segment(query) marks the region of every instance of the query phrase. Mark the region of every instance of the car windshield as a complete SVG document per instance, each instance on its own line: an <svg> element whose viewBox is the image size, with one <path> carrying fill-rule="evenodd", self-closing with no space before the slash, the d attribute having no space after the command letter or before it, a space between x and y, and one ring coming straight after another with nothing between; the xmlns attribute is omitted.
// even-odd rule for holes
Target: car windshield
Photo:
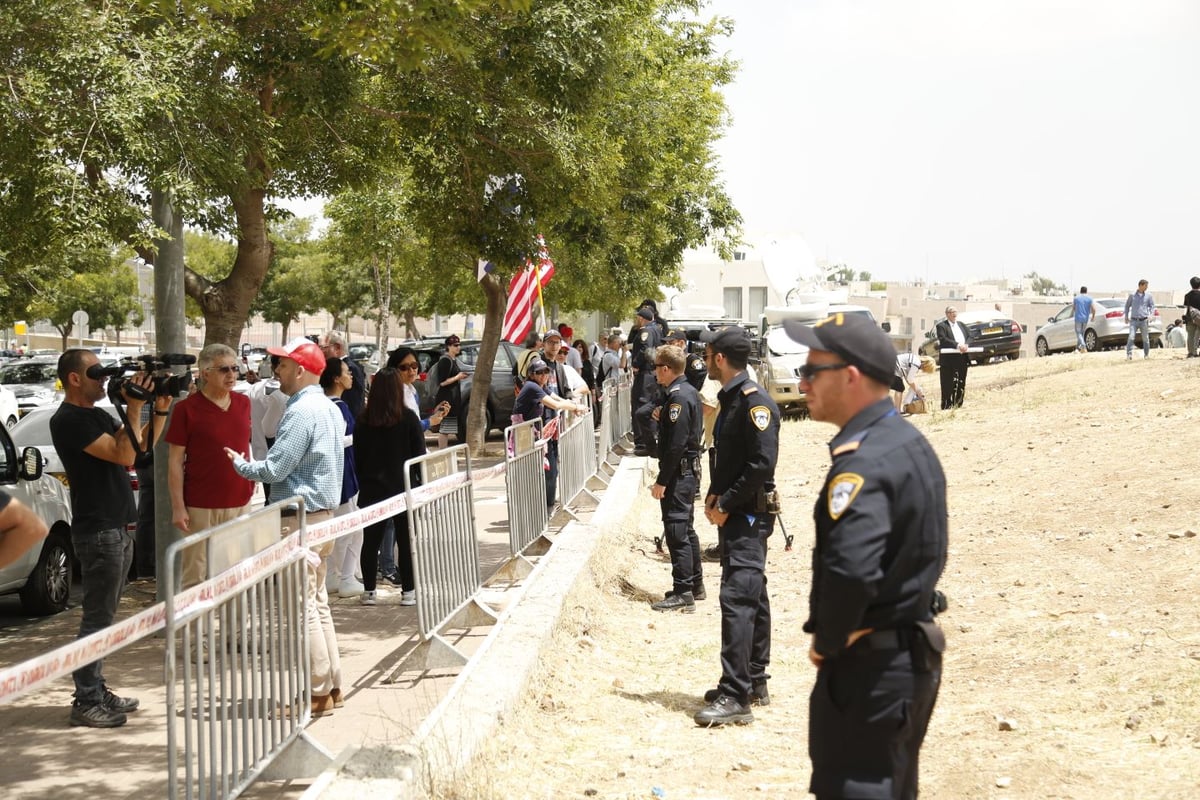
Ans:
<svg viewBox="0 0 1200 800"><path fill-rule="evenodd" d="M24 364L10 364L0 369L0 384L25 384L51 382L56 378L56 364L22 363Z"/></svg>
<svg viewBox="0 0 1200 800"><path fill-rule="evenodd" d="M1107 308L1123 308L1124 304L1122 300L1114 298L1097 299L1095 302Z"/></svg>
<svg viewBox="0 0 1200 800"><path fill-rule="evenodd" d="M782 327L773 327L767 331L766 344L773 355L799 354L806 354L810 348L790 338Z"/></svg>

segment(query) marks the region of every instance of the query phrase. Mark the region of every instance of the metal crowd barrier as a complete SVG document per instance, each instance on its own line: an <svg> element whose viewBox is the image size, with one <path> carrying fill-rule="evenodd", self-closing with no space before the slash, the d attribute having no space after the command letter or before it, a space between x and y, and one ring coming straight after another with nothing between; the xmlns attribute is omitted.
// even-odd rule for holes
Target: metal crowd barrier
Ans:
<svg viewBox="0 0 1200 800"><path fill-rule="evenodd" d="M311 682L306 619L307 551L304 545L306 531L302 499L294 497L171 544L167 549L164 575L166 644L165 669L167 717L169 798L235 798L259 777L274 780L317 776L333 759L332 755L304 733L311 716ZM208 548L211 579L200 585L200 600L179 613L176 607L176 561L182 550L195 544ZM299 504L299 537L280 538L281 508Z"/></svg>
<svg viewBox="0 0 1200 800"><path fill-rule="evenodd" d="M404 470L417 598L418 622L422 640L397 666L386 682L393 682L414 661L421 663L423 669L464 666L469 660L441 635L445 629L493 625L498 617L476 599L481 584L469 450L465 444L406 461ZM419 485L427 485L439 479L454 476L461 479L449 483L445 490L415 495L414 470L419 474Z"/></svg>
<svg viewBox="0 0 1200 800"><path fill-rule="evenodd" d="M546 503L545 460L545 447L539 444L543 421L534 419L505 428L506 464L505 473L510 549L510 558L488 578L487 584L513 583L529 575L534 570L528 556L540 556L548 552L551 542L544 534L549 515Z"/></svg>
<svg viewBox="0 0 1200 800"><path fill-rule="evenodd" d="M598 502L599 498L587 489L587 482L597 471L594 426L591 410L581 416L569 413L560 414L558 447L559 455L558 492L564 509L572 511L581 495Z"/></svg>

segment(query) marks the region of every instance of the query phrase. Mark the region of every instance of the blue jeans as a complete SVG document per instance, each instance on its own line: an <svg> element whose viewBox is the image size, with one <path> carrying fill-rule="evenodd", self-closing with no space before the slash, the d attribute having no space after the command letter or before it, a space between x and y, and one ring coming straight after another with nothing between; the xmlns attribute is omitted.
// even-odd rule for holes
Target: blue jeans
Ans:
<svg viewBox="0 0 1200 800"><path fill-rule="evenodd" d="M556 503L557 489L557 481L559 470L559 453L558 449L559 441L552 440L547 443L546 458L548 468L545 472L547 506L551 507Z"/></svg>
<svg viewBox="0 0 1200 800"><path fill-rule="evenodd" d="M386 520L379 552L379 569L383 575L388 576L395 574L397 570L396 555L395 517ZM374 574L371 579L374 580Z"/></svg>
<svg viewBox="0 0 1200 800"><path fill-rule="evenodd" d="M1077 340L1077 348L1080 350L1086 350L1085 333L1088 324L1088 320L1082 322L1077 320L1074 324Z"/></svg>
<svg viewBox="0 0 1200 800"><path fill-rule="evenodd" d="M82 638L110 626L114 620L122 590L133 559L134 538L123 529L107 529L89 533L72 534L72 542L80 567L83 585L82 616L78 638ZM91 705L102 701L106 685L102 672L103 660L97 660L81 667L73 672L76 699L80 705Z"/></svg>
<svg viewBox="0 0 1200 800"><path fill-rule="evenodd" d="M1145 358L1149 356L1150 347L1149 318L1142 318L1140 319L1131 319L1129 332L1126 349L1127 357L1131 357L1135 342L1136 332L1141 331L1144 354Z"/></svg>

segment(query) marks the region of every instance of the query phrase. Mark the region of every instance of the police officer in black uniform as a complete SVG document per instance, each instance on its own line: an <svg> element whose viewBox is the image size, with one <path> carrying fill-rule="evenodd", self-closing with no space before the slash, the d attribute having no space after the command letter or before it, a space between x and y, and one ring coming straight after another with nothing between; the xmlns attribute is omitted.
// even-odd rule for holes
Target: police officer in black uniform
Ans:
<svg viewBox="0 0 1200 800"><path fill-rule="evenodd" d="M643 305L636 313L635 326L630 335L630 359L634 379L631 389L632 429L636 456L651 455L655 432L649 421L657 397L653 355L654 351L661 343L661 336L658 326L654 324L654 311ZM642 409L648 403L652 404L648 412Z"/></svg>
<svg viewBox="0 0 1200 800"><path fill-rule="evenodd" d="M687 343L686 332L681 328L668 330L664 343L679 347L685 357L684 376L689 383L698 393L708 374L703 357L697 354L689 354ZM640 416L639 423L646 429L659 425L666 392L665 387L655 386L653 395L644 401L638 412ZM658 552L662 552L661 539L655 539ZM699 480L703 473L697 475L697 491L699 488Z"/></svg>
<svg viewBox="0 0 1200 800"><path fill-rule="evenodd" d="M810 701L809 752L812 763L810 791L820 798L861 797L907 799L917 797L919 752L940 685L944 635L932 618L946 605L936 586L947 557L946 481L939 461L925 437L898 414L887 396L896 354L889 338L868 319L854 315L834 315L810 327L790 320L784 323L789 336L810 348L807 363L799 371L811 418L836 424L840 430L830 443L832 465L815 507L816 541L813 554L809 617L803 629L813 635L809 658L819 671Z"/></svg>
<svg viewBox="0 0 1200 800"><path fill-rule="evenodd" d="M686 360L683 350L676 346L666 345L657 349L655 366L657 381L666 391L659 421L659 473L651 491L652 496L660 501L665 540L671 556L673 586L664 599L651 607L658 611L694 612L695 601L705 599L699 541L693 522L702 430L702 417L698 392L686 381L683 373Z"/></svg>
<svg viewBox="0 0 1200 800"><path fill-rule="evenodd" d="M745 372L752 345L747 334L739 327L727 327L708 337L707 353L709 374L723 385L719 395L720 409L714 430L714 447L710 454L710 483L705 502L706 519L717 526L722 568L720 596L722 676L717 687L704 695L708 704L694 716L696 723L705 726L753 722L750 704L766 705L769 701L766 670L770 655L771 619L765 572L767 540L773 530L779 503L774 483L780 419L777 406L760 386L749 380Z"/></svg>

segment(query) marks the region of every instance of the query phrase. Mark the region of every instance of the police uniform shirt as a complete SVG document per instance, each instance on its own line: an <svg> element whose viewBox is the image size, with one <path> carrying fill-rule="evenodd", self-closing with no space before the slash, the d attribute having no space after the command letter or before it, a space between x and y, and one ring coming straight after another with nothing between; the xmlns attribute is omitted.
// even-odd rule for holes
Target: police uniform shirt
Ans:
<svg viewBox="0 0 1200 800"><path fill-rule="evenodd" d="M778 451L779 417L778 408L764 390L740 372L718 394L721 410L714 428L716 455L711 471L709 491L705 494L718 496L718 506L728 512L754 512L759 490L773 490Z"/></svg>
<svg viewBox="0 0 1200 800"><path fill-rule="evenodd" d="M814 649L826 659L843 651L848 635L859 629L887 630L931 618L930 607L933 591L945 565L947 550L946 480L940 462L925 437L897 413L889 399L883 399L867 407L849 421L830 444L832 463L827 480L815 504L816 541L813 552L809 618L802 629L815 634Z"/></svg>
<svg viewBox="0 0 1200 800"><path fill-rule="evenodd" d="M698 392L703 385L707 377L708 373L703 357L696 355L687 355L684 375L688 383Z"/></svg>
<svg viewBox="0 0 1200 800"><path fill-rule="evenodd" d="M642 327L631 332L631 363L633 367L642 370L653 370L652 354L654 349L662 344L661 333L657 325L649 321Z"/></svg>
<svg viewBox="0 0 1200 800"><path fill-rule="evenodd" d="M659 421L659 472L656 481L658 485L667 486L675 479L680 470L682 459L698 457L703 423L698 393L681 374L667 387Z"/></svg>

